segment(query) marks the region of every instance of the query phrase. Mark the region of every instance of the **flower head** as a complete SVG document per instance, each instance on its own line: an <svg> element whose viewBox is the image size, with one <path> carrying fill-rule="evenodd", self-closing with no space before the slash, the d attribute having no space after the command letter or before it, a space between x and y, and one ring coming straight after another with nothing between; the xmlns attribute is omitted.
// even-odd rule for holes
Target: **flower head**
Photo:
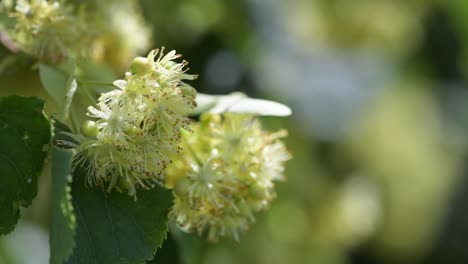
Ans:
<svg viewBox="0 0 468 264"><path fill-rule="evenodd" d="M208 233L208 240L217 240L219 236L230 236L237 240L240 232L247 229L255 220L254 214L267 208L275 196L273 181L283 179L284 162L291 158L280 138L286 135L284 131L269 133L263 131L257 119L250 115L228 114L221 115L203 114L199 124L192 126L193 133L186 132L182 134L182 142L181 146L184 150L181 157L167 168L166 184L174 189L175 203L171 215L182 229L188 231L195 231L199 234Z"/></svg>
<svg viewBox="0 0 468 264"><path fill-rule="evenodd" d="M82 12L75 12L72 7L63 3L63 1L33 0L18 0L11 16L15 18L16 22L16 27L12 32L12 36L18 46L25 52L40 59L50 61L56 63L71 56L84 56L90 52L95 33L88 26L87 20Z"/></svg>
<svg viewBox="0 0 468 264"><path fill-rule="evenodd" d="M189 126L191 120L187 117L195 106L195 94L188 95L180 88L189 86L182 81L188 79L194 79L193 75L185 74L184 63L179 63L172 61L180 56L163 56L161 51L160 58L154 62L154 57L159 51L152 51L147 59L151 66L150 70L143 74L139 72L127 73L125 80L114 81L118 89L102 94L97 105L89 107L88 115L94 119L97 130L95 137L86 137L78 148L77 164L88 164L89 174L87 181L88 185L101 185L106 183L109 191L115 188L126 191L135 198L137 187L150 188L153 184L161 181L166 167L171 161L169 156L179 152L180 130ZM158 71L169 62L174 65L171 71Z"/></svg>
<svg viewBox="0 0 468 264"><path fill-rule="evenodd" d="M145 51L150 47L152 31L150 26L146 22L140 6L139 1L131 0L74 0L80 3L85 8L88 15L92 16L93 24L100 33L96 41L95 49L93 51L93 58L98 61L110 65L116 72L122 72L126 70L129 62L138 54Z"/></svg>

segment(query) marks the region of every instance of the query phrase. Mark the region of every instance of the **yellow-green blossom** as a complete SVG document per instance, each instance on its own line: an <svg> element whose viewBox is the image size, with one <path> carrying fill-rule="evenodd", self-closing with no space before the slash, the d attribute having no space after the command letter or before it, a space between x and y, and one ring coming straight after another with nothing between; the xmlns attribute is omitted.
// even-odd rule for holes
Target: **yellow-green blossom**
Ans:
<svg viewBox="0 0 468 264"><path fill-rule="evenodd" d="M91 51L94 34L92 28L88 26L87 19L82 12L77 12L71 6L64 4L64 1L32 0L18 0L12 13L11 16L15 18L16 25L14 29L11 33L16 44L25 52L40 59L57 63L71 56L85 56Z"/></svg>
<svg viewBox="0 0 468 264"><path fill-rule="evenodd" d="M127 73L125 79L114 81L118 89L102 94L97 105L88 107L88 115L96 120L93 128L88 121L85 131L98 131L95 137L85 137L78 148L77 164L87 164L89 172L86 183L93 186L107 184L108 192L114 187L135 197L137 187L150 188L153 184L161 181L166 167L171 162L169 155L179 152L180 130L189 126L191 120L187 117L195 106L195 93L189 95L183 92L182 88L189 87L183 80L192 80L196 76L187 74L184 68L186 62L179 63L172 61L181 56L172 51L165 55L155 50L150 52L145 60L151 68L143 73L139 70ZM136 58L132 67L139 63L143 58ZM171 63L171 67L166 66Z"/></svg>
<svg viewBox="0 0 468 264"><path fill-rule="evenodd" d="M259 122L254 116L227 113L223 115L203 114L200 123L192 127L193 133L189 132L182 133L182 147L184 151L178 159L168 167L166 178L166 185L174 189L175 202L171 215L182 229L189 232L194 230L200 235L206 233L209 240L217 240L219 236L230 236L237 240L240 232L249 228L255 221L255 213L266 209L275 197L274 181L283 179L284 163L291 158L284 145L280 138L287 136L285 131L270 133L263 131Z"/></svg>
<svg viewBox="0 0 468 264"><path fill-rule="evenodd" d="M96 61L110 65L116 72L123 72L127 68L129 63L136 55L149 49L152 35L151 27L146 23L138 0L71 0L71 1L84 7L88 15L92 17L93 26L99 31L99 36L95 39L96 43L92 56Z"/></svg>

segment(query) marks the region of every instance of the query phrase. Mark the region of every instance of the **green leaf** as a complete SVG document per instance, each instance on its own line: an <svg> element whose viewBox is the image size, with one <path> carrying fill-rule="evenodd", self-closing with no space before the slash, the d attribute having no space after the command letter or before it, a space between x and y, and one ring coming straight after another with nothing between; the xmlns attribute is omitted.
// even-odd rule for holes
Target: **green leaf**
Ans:
<svg viewBox="0 0 468 264"><path fill-rule="evenodd" d="M151 259L166 237L168 216L169 210L172 205L172 195L170 191L158 186L150 190L139 190L138 195L138 200L134 201L130 196L114 191L107 193L100 188L94 187L85 187L86 171L82 168L76 168L72 186L72 196L78 224L75 241L76 247L72 256L67 263L110 263L114 264L121 263L130 264L135 263L139 264Z"/></svg>
<svg viewBox="0 0 468 264"><path fill-rule="evenodd" d="M291 109L285 105L272 101L260 99L255 99L247 97L245 94L237 92L224 96L210 95L198 93L196 99L197 103L197 107L193 114L199 114L206 112L218 114L226 112L245 114L250 114L264 116L288 116L292 114Z"/></svg>
<svg viewBox="0 0 468 264"><path fill-rule="evenodd" d="M49 143L50 133L50 128L49 123L42 112L45 103L37 98L31 97L11 96L0 98L0 169L1 173L0 180L0 234L7 234L13 230L20 216L19 206L28 207L37 193L37 178L42 169L44 161L47 155L47 149L45 146Z"/></svg>
<svg viewBox="0 0 468 264"><path fill-rule="evenodd" d="M78 84L81 88L76 92L81 93L82 98L86 100L91 105L96 104L96 99L103 93L108 92L116 88L112 83L118 78L109 67L103 64L98 64L87 61L79 61L76 73L76 77L78 81Z"/></svg>
<svg viewBox="0 0 468 264"><path fill-rule="evenodd" d="M156 257L152 260L148 261L146 261L146 264L158 264L162 263L179 264L184 264L184 262L182 262L182 255L180 251L179 247L170 230L168 234L166 240L162 246L158 251L158 253Z"/></svg>
<svg viewBox="0 0 468 264"><path fill-rule="evenodd" d="M59 67L55 67L42 63L39 64L39 75L41 82L48 94L52 97L55 102L63 112L60 120L67 120L68 118L70 108L73 98L75 92L77 88L76 81L74 77L75 67L75 60L71 60L64 64Z"/></svg>
<svg viewBox="0 0 468 264"><path fill-rule="evenodd" d="M71 188L70 186L72 178L71 174L74 152L73 150L61 149L53 146L52 155L52 213L50 237L50 248L51 252L50 261L51 264L61 264L69 258L72 253L75 246L75 240L74 240L76 225L76 220L71 198Z"/></svg>
<svg viewBox="0 0 468 264"><path fill-rule="evenodd" d="M62 110L65 105L66 94L67 94L66 88L68 77L67 73L47 64L41 63L39 65L39 76L42 84L48 93L53 99Z"/></svg>

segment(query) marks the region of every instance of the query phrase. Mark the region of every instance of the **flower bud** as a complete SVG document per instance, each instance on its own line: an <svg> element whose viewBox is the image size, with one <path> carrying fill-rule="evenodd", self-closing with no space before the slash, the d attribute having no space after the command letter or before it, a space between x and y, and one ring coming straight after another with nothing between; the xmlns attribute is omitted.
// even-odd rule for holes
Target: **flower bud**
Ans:
<svg viewBox="0 0 468 264"><path fill-rule="evenodd" d="M134 59L131 65L131 72L139 76L142 76L151 73L153 69L152 70L152 65L148 60L147 58L142 57L138 57Z"/></svg>
<svg viewBox="0 0 468 264"><path fill-rule="evenodd" d="M99 131L99 129L95 121L86 120L82 125L80 129L80 131L85 137L92 138L96 137Z"/></svg>
<svg viewBox="0 0 468 264"><path fill-rule="evenodd" d="M256 200L260 200L264 198L265 196L265 194L266 188L258 183L259 182L255 182L255 183L249 186L249 193L252 198Z"/></svg>
<svg viewBox="0 0 468 264"><path fill-rule="evenodd" d="M127 135L130 137L135 137L139 135L142 131L142 130L135 126L132 126L132 127L126 130Z"/></svg>
<svg viewBox="0 0 468 264"><path fill-rule="evenodd" d="M196 91L194 88L188 85L185 85L181 87L181 90L183 94L188 96L195 97L197 92Z"/></svg>
<svg viewBox="0 0 468 264"><path fill-rule="evenodd" d="M174 192L178 195L180 196L184 196L188 193L189 189L189 188L192 183L188 178L184 177L182 177L176 181L174 188Z"/></svg>

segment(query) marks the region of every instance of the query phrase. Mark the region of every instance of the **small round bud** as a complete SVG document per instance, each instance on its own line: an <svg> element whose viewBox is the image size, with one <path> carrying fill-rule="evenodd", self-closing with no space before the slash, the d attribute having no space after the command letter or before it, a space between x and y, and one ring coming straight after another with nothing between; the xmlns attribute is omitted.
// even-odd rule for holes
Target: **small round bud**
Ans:
<svg viewBox="0 0 468 264"><path fill-rule="evenodd" d="M184 177L182 177L176 181L174 188L174 191L177 195L182 196L183 196L188 193L188 190L192 183L191 182L188 178Z"/></svg>
<svg viewBox="0 0 468 264"><path fill-rule="evenodd" d="M152 72L152 66L148 59L143 57L138 57L134 59L131 66L131 71L137 75L140 76L142 76Z"/></svg>
<svg viewBox="0 0 468 264"><path fill-rule="evenodd" d="M134 137L138 135L141 131L142 130L135 126L131 127L130 129L126 130L127 135L131 137Z"/></svg>
<svg viewBox="0 0 468 264"><path fill-rule="evenodd" d="M84 136L89 138L96 137L99 131L99 129L95 121L86 120L82 125L80 129L81 132Z"/></svg>
<svg viewBox="0 0 468 264"><path fill-rule="evenodd" d="M258 183L257 182L249 186L249 193L253 199L257 200L261 200L261 199L265 198L265 188Z"/></svg>
<svg viewBox="0 0 468 264"><path fill-rule="evenodd" d="M186 85L181 87L181 90L183 94L188 96L195 97L197 93L195 89L192 87L188 85Z"/></svg>

